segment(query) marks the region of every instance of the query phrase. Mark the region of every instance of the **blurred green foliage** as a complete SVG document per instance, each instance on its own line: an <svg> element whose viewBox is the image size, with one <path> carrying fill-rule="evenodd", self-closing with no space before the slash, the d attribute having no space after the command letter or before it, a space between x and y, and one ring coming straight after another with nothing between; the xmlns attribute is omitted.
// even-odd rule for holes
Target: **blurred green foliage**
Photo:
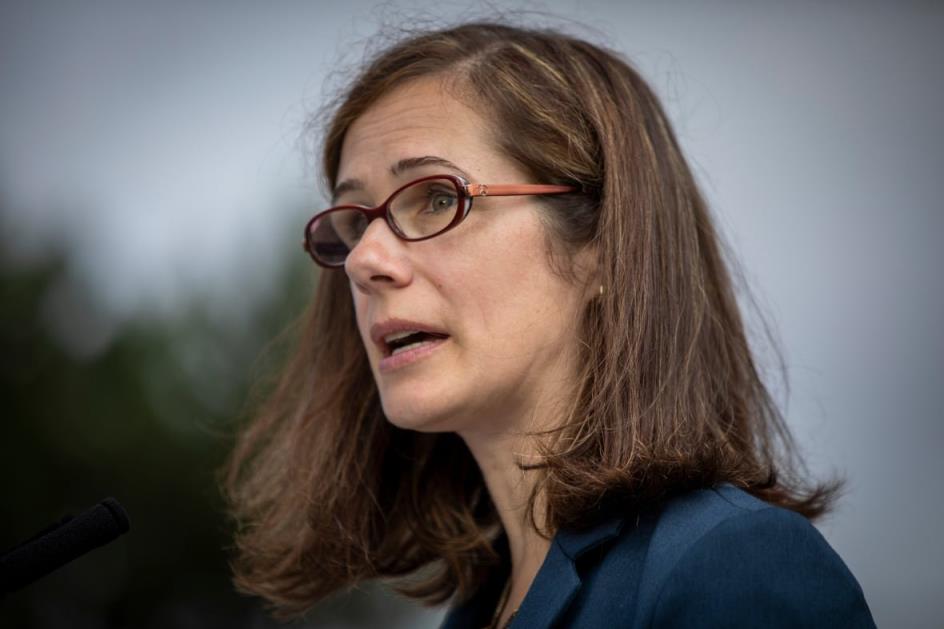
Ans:
<svg viewBox="0 0 944 629"><path fill-rule="evenodd" d="M220 317L220 304L195 304L171 320L154 317L122 324L102 343L82 344L82 335L99 335L103 317L87 289L76 282L61 256L27 267L0 263L0 390L4 404L0 429L0 463L3 473L3 516L0 520L0 551L26 539L68 513L77 514L110 495L118 499L131 517L130 533L0 600L0 627L49 629L275 627L259 601L234 592L227 562L232 533L219 488L218 473L228 453L236 427L249 416L249 400L263 394L293 343L291 324L303 311L315 284L311 261L299 254L275 279L270 299L235 317ZM433 627L442 612L422 610L373 583L320 604L295 627ZM63 339L63 327L75 338Z"/></svg>
<svg viewBox="0 0 944 629"><path fill-rule="evenodd" d="M112 627L245 626L250 617L263 622L256 602L234 593L229 580L225 549L231 539L216 476L231 444L231 435L245 410L249 385L267 369L258 362L264 347L302 309L311 289L311 268L303 262L287 268L273 302L260 305L243 326L223 325L198 306L173 321L155 320L125 324L97 356L76 356L49 330L51 289L69 281L63 261L54 259L33 268L0 268L0 388L5 406L0 431L0 457L4 474L0 547L11 547L67 513L76 513L113 494L131 515L132 533L104 548L93 552L2 601L3 626L47 627ZM93 306L81 300L71 304L57 301L57 316L80 322L94 320ZM66 294L82 295L80 286ZM79 325L71 333L83 334ZM275 350L271 362L280 360Z"/></svg>

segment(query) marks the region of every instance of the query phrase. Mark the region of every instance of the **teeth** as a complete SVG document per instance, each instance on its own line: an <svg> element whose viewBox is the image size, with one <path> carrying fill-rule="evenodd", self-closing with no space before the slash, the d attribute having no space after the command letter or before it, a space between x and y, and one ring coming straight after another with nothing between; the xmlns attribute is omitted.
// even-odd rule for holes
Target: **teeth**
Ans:
<svg viewBox="0 0 944 629"><path fill-rule="evenodd" d="M397 332L384 336L384 340L387 344L395 341L406 337L419 332L419 330L406 330Z"/></svg>
<svg viewBox="0 0 944 629"><path fill-rule="evenodd" d="M397 348L392 351L391 355L395 355L400 352L416 348L421 346L430 344L432 341L424 341L426 340L416 342Z"/></svg>

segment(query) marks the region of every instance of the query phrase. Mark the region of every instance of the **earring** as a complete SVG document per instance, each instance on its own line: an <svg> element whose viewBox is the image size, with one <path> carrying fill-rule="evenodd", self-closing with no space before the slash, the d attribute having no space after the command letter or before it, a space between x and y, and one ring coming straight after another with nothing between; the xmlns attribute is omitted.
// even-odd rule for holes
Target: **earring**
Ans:
<svg viewBox="0 0 944 629"><path fill-rule="evenodd" d="M602 296L603 296L604 292L604 287L602 283L599 287L599 295Z"/></svg>

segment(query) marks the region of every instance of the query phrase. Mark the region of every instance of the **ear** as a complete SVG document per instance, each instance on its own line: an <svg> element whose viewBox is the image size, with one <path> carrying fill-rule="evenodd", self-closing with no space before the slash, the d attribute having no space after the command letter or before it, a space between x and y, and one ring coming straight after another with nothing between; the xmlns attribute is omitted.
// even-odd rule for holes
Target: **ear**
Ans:
<svg viewBox="0 0 944 629"><path fill-rule="evenodd" d="M598 250L595 243L588 243L574 255L573 261L574 263L573 267L577 281L580 285L584 287L584 297L587 302L600 296L600 287L602 283L599 260Z"/></svg>

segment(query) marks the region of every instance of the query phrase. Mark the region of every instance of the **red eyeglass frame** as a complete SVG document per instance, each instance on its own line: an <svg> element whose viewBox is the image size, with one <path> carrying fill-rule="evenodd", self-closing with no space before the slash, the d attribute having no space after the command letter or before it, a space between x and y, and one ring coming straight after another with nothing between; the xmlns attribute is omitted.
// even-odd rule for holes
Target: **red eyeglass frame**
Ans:
<svg viewBox="0 0 944 629"><path fill-rule="evenodd" d="M579 191L578 187L562 185L536 184L489 184L471 183L461 176L449 174L427 176L413 180L399 187L381 204L373 208L357 205L344 205L331 207L315 215L306 223L303 247L316 263L325 268L342 268L345 262L333 264L321 260L315 255L313 246L309 240L316 222L335 212L343 210L356 210L361 212L368 218L368 223L378 218L383 218L392 231L402 240L412 242L426 240L442 234L454 228L464 220L472 208L472 200L476 197L503 196L550 195ZM389 215L390 202L403 190L418 183L429 180L450 180L457 190L459 206L451 222L438 232L420 237L410 237L404 234Z"/></svg>

